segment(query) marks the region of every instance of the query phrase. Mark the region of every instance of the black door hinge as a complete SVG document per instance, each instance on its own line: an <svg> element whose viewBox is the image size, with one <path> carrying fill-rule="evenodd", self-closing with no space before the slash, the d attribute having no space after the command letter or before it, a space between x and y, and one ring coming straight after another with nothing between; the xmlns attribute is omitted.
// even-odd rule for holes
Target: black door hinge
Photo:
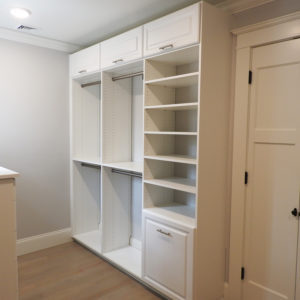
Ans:
<svg viewBox="0 0 300 300"><path fill-rule="evenodd" d="M246 186L248 183L248 172L245 172L244 178L244 182Z"/></svg>
<svg viewBox="0 0 300 300"><path fill-rule="evenodd" d="M252 72L253 71L249 70L248 81L249 84L252 84Z"/></svg>
<svg viewBox="0 0 300 300"><path fill-rule="evenodd" d="M244 280L245 276L245 269L243 266L241 269L241 280Z"/></svg>

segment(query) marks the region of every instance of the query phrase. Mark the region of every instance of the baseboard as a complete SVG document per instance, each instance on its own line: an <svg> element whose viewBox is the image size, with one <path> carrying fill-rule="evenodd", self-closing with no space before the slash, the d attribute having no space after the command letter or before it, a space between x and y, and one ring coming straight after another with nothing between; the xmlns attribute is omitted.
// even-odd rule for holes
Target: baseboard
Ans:
<svg viewBox="0 0 300 300"><path fill-rule="evenodd" d="M33 252L51 247L71 241L72 241L71 234L71 228L66 228L61 230L60 230L43 234L26 238L17 240L17 256L19 256Z"/></svg>
<svg viewBox="0 0 300 300"><path fill-rule="evenodd" d="M228 282L225 282L224 285L224 296L223 300L229 300L229 286Z"/></svg>

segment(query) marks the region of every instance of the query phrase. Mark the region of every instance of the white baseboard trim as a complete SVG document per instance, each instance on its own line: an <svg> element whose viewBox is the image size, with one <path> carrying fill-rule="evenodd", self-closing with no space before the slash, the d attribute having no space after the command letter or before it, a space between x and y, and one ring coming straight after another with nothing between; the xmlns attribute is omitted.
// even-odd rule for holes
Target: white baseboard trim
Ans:
<svg viewBox="0 0 300 300"><path fill-rule="evenodd" d="M143 249L142 248L142 242L132 237L130 239L130 245L135 248L139 250Z"/></svg>
<svg viewBox="0 0 300 300"><path fill-rule="evenodd" d="M67 228L60 230L43 234L26 238L17 240L17 256L19 256L33 252L51 247L72 241L72 233L71 228Z"/></svg>

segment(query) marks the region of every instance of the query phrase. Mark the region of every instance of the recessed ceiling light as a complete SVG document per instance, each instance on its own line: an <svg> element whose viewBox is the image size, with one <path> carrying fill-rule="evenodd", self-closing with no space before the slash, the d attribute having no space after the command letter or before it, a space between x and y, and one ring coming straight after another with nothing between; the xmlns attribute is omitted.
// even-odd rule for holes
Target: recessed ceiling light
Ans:
<svg viewBox="0 0 300 300"><path fill-rule="evenodd" d="M10 11L11 14L15 17L20 19L24 19L30 16L31 15L31 11L27 9L21 8L12 8Z"/></svg>

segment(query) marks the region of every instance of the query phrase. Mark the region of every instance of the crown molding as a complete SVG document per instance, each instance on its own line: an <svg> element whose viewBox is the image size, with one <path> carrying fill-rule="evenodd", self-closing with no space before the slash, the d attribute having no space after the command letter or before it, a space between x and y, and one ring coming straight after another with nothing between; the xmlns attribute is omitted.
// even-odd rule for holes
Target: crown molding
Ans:
<svg viewBox="0 0 300 300"><path fill-rule="evenodd" d="M36 46L55 50L63 52L72 53L80 49L80 47L79 46L50 39L37 36L26 33L8 29L0 27L0 38L13 41L32 45Z"/></svg>
<svg viewBox="0 0 300 300"><path fill-rule="evenodd" d="M264 21L254 24L245 26L238 28L234 29L231 31L234 35L238 35L251 32L254 31L265 28L284 23L298 19L300 19L300 11L299 11L286 15L278 17Z"/></svg>
<svg viewBox="0 0 300 300"><path fill-rule="evenodd" d="M216 5L216 6L220 8L231 12L232 14L236 14L252 8L260 6L274 1L275 0L226 0L222 2Z"/></svg>

